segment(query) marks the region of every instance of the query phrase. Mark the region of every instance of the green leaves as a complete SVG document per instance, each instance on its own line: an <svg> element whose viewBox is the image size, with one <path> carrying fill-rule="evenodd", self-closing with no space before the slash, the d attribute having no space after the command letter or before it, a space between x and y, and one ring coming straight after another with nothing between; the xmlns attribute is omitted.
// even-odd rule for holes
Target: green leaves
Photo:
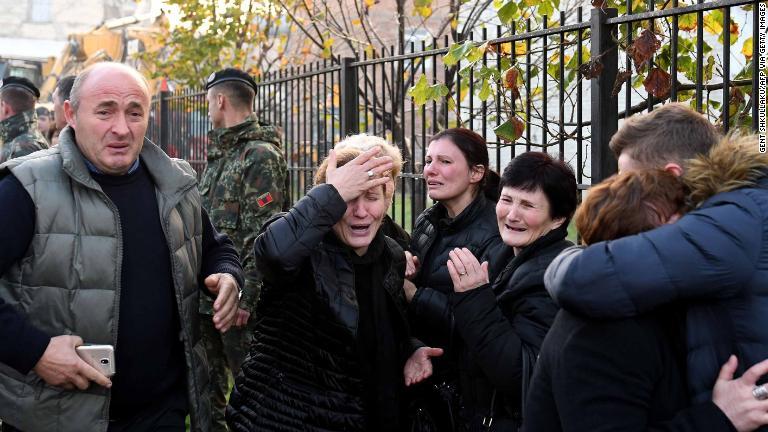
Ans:
<svg viewBox="0 0 768 432"><path fill-rule="evenodd" d="M519 9L515 0L509 0L500 7L497 11L498 16L502 24L508 24L519 15Z"/></svg>
<svg viewBox="0 0 768 432"><path fill-rule="evenodd" d="M257 76L260 72L257 57L274 44L276 48L282 44L274 31L284 20L271 0L222 0L215 2L190 2L182 0L167 0L167 4L175 9L179 18L179 23L172 28L167 28L158 38L158 48L141 54L140 59L152 65L155 70L153 77L165 76L177 82L183 87L200 87L210 74L225 67L237 67Z"/></svg>
<svg viewBox="0 0 768 432"><path fill-rule="evenodd" d="M433 85L428 85L425 75L421 75L415 85L407 90L407 95L413 98L414 103L417 107L431 101L437 101L448 95L449 92L448 87L441 83Z"/></svg>
<svg viewBox="0 0 768 432"><path fill-rule="evenodd" d="M442 58L446 66L452 66L456 65L459 61L466 57L467 53L475 46L471 41L467 41L462 44L456 43L452 44L450 48L448 53Z"/></svg>

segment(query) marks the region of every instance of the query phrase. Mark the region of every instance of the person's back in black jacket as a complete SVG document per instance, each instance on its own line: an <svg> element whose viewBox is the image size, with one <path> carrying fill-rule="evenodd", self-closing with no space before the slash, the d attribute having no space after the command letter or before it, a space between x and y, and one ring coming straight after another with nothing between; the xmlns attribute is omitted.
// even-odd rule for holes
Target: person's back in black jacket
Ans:
<svg viewBox="0 0 768 432"><path fill-rule="evenodd" d="M685 381L686 349L684 342L684 306L672 305L665 309L634 318L610 321L582 318L565 311L559 314L551 331L544 342L531 385L524 416L525 430L533 432L587 431L731 431L732 427L726 415L710 400L687 409L689 399ZM684 208L685 192L682 182L671 173L660 170L647 170L622 173L594 186L576 214L575 223L585 243L589 244L647 230L675 219Z"/></svg>
<svg viewBox="0 0 768 432"><path fill-rule="evenodd" d="M564 310L559 313L551 330L544 342L531 384L525 411L525 431L535 432L600 431L735 431L727 418L712 401L688 408L688 396L684 377L685 359L683 338L679 331L682 310L660 311L637 318L611 321L592 320L579 317Z"/></svg>

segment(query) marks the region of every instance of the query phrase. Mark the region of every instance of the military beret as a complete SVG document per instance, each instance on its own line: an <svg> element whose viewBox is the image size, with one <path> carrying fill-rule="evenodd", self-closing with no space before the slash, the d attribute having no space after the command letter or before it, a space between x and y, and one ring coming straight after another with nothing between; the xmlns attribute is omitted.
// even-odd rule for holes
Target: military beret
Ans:
<svg viewBox="0 0 768 432"><path fill-rule="evenodd" d="M34 95L36 99L40 97L40 93L38 89L31 81L26 78L22 77L11 76L4 79L0 81L0 89L9 88L19 88L27 91Z"/></svg>
<svg viewBox="0 0 768 432"><path fill-rule="evenodd" d="M207 90L218 84L229 81L236 81L241 82L251 87L256 93L257 89L256 83L250 75L238 69L232 68L227 68L213 73L208 77L205 88Z"/></svg>

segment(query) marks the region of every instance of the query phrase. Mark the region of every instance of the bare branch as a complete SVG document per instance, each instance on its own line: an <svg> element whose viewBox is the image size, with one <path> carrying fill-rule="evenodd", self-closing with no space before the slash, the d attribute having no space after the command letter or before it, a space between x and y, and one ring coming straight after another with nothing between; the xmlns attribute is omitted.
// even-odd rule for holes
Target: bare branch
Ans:
<svg viewBox="0 0 768 432"><path fill-rule="evenodd" d="M288 15L294 24L295 23L308 39L312 41L315 45L320 47L324 47L324 42L321 35L321 40L317 41L309 32L298 20L291 12L282 0L276 0L281 7Z"/></svg>

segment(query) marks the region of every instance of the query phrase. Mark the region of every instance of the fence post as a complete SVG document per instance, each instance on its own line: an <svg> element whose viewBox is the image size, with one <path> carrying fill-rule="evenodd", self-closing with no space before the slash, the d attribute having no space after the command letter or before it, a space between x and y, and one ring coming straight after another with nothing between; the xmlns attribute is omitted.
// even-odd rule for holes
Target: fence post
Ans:
<svg viewBox="0 0 768 432"><path fill-rule="evenodd" d="M160 109L159 110L159 142L158 144L163 151L168 152L169 138L169 130L172 123L171 122L169 108L169 99L172 93L168 91L161 91L159 94Z"/></svg>
<svg viewBox="0 0 768 432"><path fill-rule="evenodd" d="M355 134L359 132L359 120L358 107L359 97L357 68L350 64L356 60L350 57L343 57L341 61L340 86L341 95L340 96L341 126L342 140L344 136Z"/></svg>
<svg viewBox="0 0 768 432"><path fill-rule="evenodd" d="M618 129L618 97L612 95L613 87L616 79L618 66L618 55L615 35L612 27L606 24L607 19L617 17L617 8L592 8L591 13L590 25L591 29L591 61L599 60L603 66L602 72L595 78L591 78L591 180L592 184L596 184L615 173L617 168L616 159L608 146L609 140Z"/></svg>

